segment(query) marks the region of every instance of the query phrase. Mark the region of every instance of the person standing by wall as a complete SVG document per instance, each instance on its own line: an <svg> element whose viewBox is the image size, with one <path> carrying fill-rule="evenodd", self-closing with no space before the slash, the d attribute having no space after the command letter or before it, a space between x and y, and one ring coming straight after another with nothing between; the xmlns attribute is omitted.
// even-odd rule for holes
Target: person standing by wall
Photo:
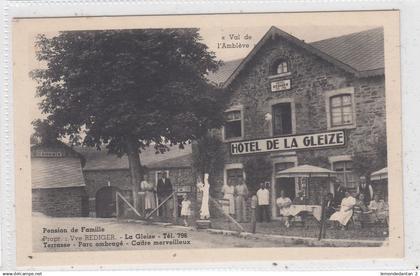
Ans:
<svg viewBox="0 0 420 276"><path fill-rule="evenodd" d="M222 191L224 195L223 198L229 202L228 208L226 208L225 213L227 210L227 214L231 215L232 217L235 213L235 201L234 197L235 189L232 183L227 183L222 187Z"/></svg>
<svg viewBox="0 0 420 276"><path fill-rule="evenodd" d="M159 204L165 200L168 196L172 194L173 190L173 188L170 180L167 176L166 172L162 172L161 177L158 181L157 186L157 194L158 196ZM160 211L160 216L167 219L168 218L172 217L173 205L173 199L168 199L170 200L166 201L164 205L160 207L159 213Z"/></svg>
<svg viewBox="0 0 420 276"><path fill-rule="evenodd" d="M238 183L235 187L235 203L237 212L236 213L236 218L238 222L245 222L247 221L246 212L246 200L248 197L248 190L247 186L243 180L242 181Z"/></svg>
<svg viewBox="0 0 420 276"><path fill-rule="evenodd" d="M252 229L251 232L254 233L256 232L256 228L257 214L256 210L258 205L258 199L255 193L251 198L251 225Z"/></svg>
<svg viewBox="0 0 420 276"><path fill-rule="evenodd" d="M183 196L183 200L181 204L181 215L183 219L184 224L185 226L189 226L189 225L188 221L190 217L192 212L191 211L191 202L189 199L187 194L184 194Z"/></svg>
<svg viewBox="0 0 420 276"><path fill-rule="evenodd" d="M341 204L342 200L345 196L345 194L346 188L343 186L341 181L337 180L336 180L335 184L334 195L334 207L339 207Z"/></svg>
<svg viewBox="0 0 420 276"><path fill-rule="evenodd" d="M141 183L140 186L141 186L141 190L145 193L144 198L144 207L146 214L156 208L155 193L155 189L154 184L149 182L149 179L148 174L145 174L144 179Z"/></svg>
<svg viewBox="0 0 420 276"><path fill-rule="evenodd" d="M265 217L266 222L270 222L269 211L269 192L264 183L260 183L260 188L257 192L258 206L259 218L259 222L263 222Z"/></svg>
<svg viewBox="0 0 420 276"><path fill-rule="evenodd" d="M357 192L359 195L361 194L365 195L364 196L363 202L364 200L365 205L369 205L373 197L374 192L372 186L368 183L366 182L366 178L365 176L361 176L359 179L359 184L357 188Z"/></svg>

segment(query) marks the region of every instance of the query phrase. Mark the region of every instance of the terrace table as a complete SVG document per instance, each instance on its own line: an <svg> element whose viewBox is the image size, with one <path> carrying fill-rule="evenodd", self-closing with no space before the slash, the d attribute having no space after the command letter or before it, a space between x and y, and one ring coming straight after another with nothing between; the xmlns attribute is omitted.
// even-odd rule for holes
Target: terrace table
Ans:
<svg viewBox="0 0 420 276"><path fill-rule="evenodd" d="M299 214L300 212L305 211L311 214L319 221L321 220L322 208L320 205L291 205L289 211L292 216L295 216Z"/></svg>

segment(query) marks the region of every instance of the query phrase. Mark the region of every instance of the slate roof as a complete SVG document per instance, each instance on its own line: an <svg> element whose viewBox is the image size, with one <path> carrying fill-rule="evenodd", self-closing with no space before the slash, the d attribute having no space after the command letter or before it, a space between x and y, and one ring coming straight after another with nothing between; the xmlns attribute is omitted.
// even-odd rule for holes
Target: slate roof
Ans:
<svg viewBox="0 0 420 276"><path fill-rule="evenodd" d="M170 147L170 150L162 154L160 153L156 154L156 151L153 146L147 148L141 152L140 156L141 164L150 169L159 168L190 167L192 160L192 150L191 145L185 145L185 149L181 149L177 146ZM99 170L108 170L129 169L128 159L127 156L119 157L113 154L108 154L106 149L101 150L99 151L94 148L80 147L76 147L75 150L85 157L86 163L83 169L84 171Z"/></svg>
<svg viewBox="0 0 420 276"><path fill-rule="evenodd" d="M290 35L275 27L272 27L254 48L247 57L226 62L221 66L217 72L208 74L209 81L219 86L223 84L227 85L239 72L249 58L261 47L264 42L270 35L277 34L281 35L305 48L327 60L335 63L350 72L357 73L361 76L370 76L383 74L384 66L384 43L383 28L376 28L364 31L341 36L322 40L310 43L306 43Z"/></svg>
<svg viewBox="0 0 420 276"><path fill-rule="evenodd" d="M327 54L347 64L360 72L367 71L371 71L384 68L384 36L382 28L376 28L360 32L310 43L313 46Z"/></svg>
<svg viewBox="0 0 420 276"><path fill-rule="evenodd" d="M33 189L54 188L80 187L85 185L80 159L71 157L61 158L60 157L54 158L39 158L35 157L31 159L31 167L32 187Z"/></svg>
<svg viewBox="0 0 420 276"><path fill-rule="evenodd" d="M217 86L218 86L226 81L229 77L242 61L244 59L235 59L237 60L233 60L224 62L222 66L215 72L210 72L207 77L211 83Z"/></svg>

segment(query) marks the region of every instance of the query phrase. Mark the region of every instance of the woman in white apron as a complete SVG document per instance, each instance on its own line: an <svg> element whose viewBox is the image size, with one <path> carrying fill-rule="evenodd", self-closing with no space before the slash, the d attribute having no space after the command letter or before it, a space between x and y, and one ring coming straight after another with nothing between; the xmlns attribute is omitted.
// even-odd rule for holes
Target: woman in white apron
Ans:
<svg viewBox="0 0 420 276"><path fill-rule="evenodd" d="M224 211L226 214L233 215L235 214L235 209L234 196L235 188L233 185L229 184L225 184L222 188L222 192L224 193L223 199L227 200L229 203L229 205L224 205Z"/></svg>
<svg viewBox="0 0 420 276"><path fill-rule="evenodd" d="M329 220L334 221L338 221L342 226L342 230L346 226L353 214L353 208L356 203L356 199L350 195L350 194L347 190L345 193L345 197L342 199L341 204L340 210L336 212L332 215L331 216Z"/></svg>
<svg viewBox="0 0 420 276"><path fill-rule="evenodd" d="M155 188L153 183L148 182L148 177L149 176L145 175L145 179L141 182L140 187L141 185L141 190L145 192L144 203L145 204L144 207L146 211L147 212L148 212L156 208L155 193Z"/></svg>

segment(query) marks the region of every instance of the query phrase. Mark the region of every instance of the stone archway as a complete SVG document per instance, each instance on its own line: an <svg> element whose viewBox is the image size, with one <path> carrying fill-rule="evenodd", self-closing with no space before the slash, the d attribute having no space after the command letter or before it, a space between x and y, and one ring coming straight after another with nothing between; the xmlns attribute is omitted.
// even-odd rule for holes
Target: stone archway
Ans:
<svg viewBox="0 0 420 276"><path fill-rule="evenodd" d="M99 189L96 193L95 204L96 213L96 217L106 218L115 217L116 217L116 192L119 192L119 189L115 187L109 186L105 187L103 187Z"/></svg>

